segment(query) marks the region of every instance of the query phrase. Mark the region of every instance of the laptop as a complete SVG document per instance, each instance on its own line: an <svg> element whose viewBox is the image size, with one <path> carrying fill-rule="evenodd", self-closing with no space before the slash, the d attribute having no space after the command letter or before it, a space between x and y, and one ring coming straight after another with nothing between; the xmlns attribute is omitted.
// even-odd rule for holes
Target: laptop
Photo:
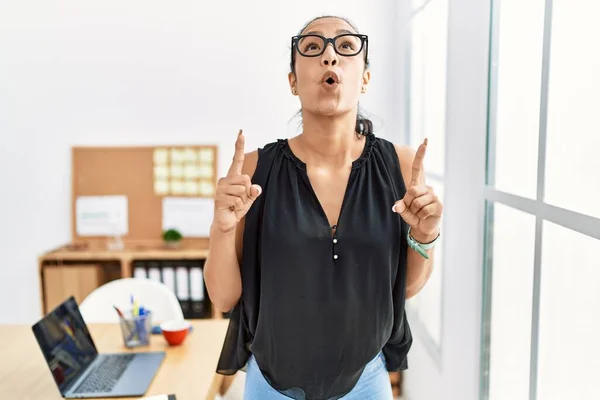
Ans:
<svg viewBox="0 0 600 400"><path fill-rule="evenodd" d="M84 321L74 297L70 297L33 326L32 329L58 388L64 398L134 397L144 395L164 358L166 352L149 352L106 354L99 354Z"/></svg>

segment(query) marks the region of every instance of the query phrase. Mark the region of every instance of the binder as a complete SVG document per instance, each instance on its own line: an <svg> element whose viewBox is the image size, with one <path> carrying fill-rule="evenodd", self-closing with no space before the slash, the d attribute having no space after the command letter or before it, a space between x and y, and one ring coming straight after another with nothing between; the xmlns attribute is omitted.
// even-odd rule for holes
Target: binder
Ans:
<svg viewBox="0 0 600 400"><path fill-rule="evenodd" d="M143 261L135 261L133 264L134 271L133 276L135 278L140 278L144 279L147 278L145 266Z"/></svg>
<svg viewBox="0 0 600 400"><path fill-rule="evenodd" d="M205 260L137 260L133 262L133 274L135 278L143 278L163 283L175 294L181 306L184 318L211 318L212 314L212 309L204 282L203 269ZM223 315L228 317L227 313Z"/></svg>
<svg viewBox="0 0 600 400"><path fill-rule="evenodd" d="M175 274L176 278L175 282L176 288L176 295L179 301L185 318L189 318L190 312L190 296L189 275L189 271L185 262L181 262L177 264L175 270Z"/></svg>
<svg viewBox="0 0 600 400"><path fill-rule="evenodd" d="M174 293L176 293L175 278L175 269L170 261L166 261L162 263L162 282Z"/></svg>
<svg viewBox="0 0 600 400"><path fill-rule="evenodd" d="M205 288L203 276L203 265L199 262L190 262L190 291L191 305L190 318L203 318L207 317L208 310L205 293Z"/></svg>
<svg viewBox="0 0 600 400"><path fill-rule="evenodd" d="M148 264L148 279L149 279L156 282L162 282L160 263L156 262L152 262Z"/></svg>

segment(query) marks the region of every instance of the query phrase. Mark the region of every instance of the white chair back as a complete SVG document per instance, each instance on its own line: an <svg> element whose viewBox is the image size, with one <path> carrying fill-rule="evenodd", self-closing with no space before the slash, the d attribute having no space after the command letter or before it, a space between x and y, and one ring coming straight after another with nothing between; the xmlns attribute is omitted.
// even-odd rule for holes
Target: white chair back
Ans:
<svg viewBox="0 0 600 400"><path fill-rule="evenodd" d="M139 305L152 312L152 323L156 324L164 321L184 318L178 299L168 287L162 283L143 278L124 278L109 282L99 287L89 294L80 305L82 315L86 323L119 323L119 318L114 306L119 307L123 312L133 309L130 300L132 294Z"/></svg>

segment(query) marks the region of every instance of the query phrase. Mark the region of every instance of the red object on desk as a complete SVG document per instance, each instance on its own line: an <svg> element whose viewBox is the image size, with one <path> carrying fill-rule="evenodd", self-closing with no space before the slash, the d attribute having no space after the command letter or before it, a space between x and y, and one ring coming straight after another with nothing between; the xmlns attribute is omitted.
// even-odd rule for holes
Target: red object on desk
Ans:
<svg viewBox="0 0 600 400"><path fill-rule="evenodd" d="M168 343L173 346L181 344L185 339L189 331L191 325L188 321L182 320L174 320L161 323L160 327L163 335Z"/></svg>

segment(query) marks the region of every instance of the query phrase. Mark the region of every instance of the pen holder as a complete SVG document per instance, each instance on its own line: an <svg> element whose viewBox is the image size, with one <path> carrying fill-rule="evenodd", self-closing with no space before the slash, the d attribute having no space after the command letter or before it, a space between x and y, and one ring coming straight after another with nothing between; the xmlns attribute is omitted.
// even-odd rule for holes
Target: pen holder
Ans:
<svg viewBox="0 0 600 400"><path fill-rule="evenodd" d="M147 311L141 315L133 315L132 311L128 310L120 320L120 324L123 336L125 346L131 348L148 345L152 329L152 323L151 312Z"/></svg>

